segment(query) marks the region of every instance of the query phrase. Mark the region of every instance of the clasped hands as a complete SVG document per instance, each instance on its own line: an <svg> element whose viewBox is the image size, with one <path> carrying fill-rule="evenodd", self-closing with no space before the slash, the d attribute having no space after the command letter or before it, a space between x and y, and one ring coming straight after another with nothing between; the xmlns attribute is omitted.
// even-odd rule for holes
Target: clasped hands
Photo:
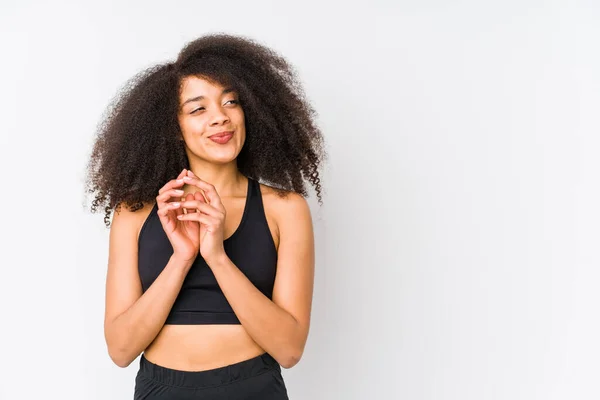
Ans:
<svg viewBox="0 0 600 400"><path fill-rule="evenodd" d="M224 228L226 212L220 197L213 185L197 177L192 171L184 169L176 179L170 181L161 188L156 199L158 207L158 216L165 232L171 243L175 256L186 262L193 262L199 253L209 265L213 262L225 257L224 244ZM183 198L184 191L180 189L185 184L195 186L203 192L189 193Z"/></svg>

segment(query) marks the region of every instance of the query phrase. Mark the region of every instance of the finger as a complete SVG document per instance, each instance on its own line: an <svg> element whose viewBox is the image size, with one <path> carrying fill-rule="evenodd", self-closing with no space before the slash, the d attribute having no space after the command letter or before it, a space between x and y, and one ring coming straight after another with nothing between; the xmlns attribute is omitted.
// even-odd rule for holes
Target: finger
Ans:
<svg viewBox="0 0 600 400"><path fill-rule="evenodd" d="M188 170L184 168L177 177L177 178L168 182L167 185L163 186L164 187L159 190L159 193L164 192L164 191L170 189L168 188L172 188L172 184L175 183L175 186L179 186L179 184L183 183L182 178L187 175Z"/></svg>
<svg viewBox="0 0 600 400"><path fill-rule="evenodd" d="M213 206L218 209L221 209L222 203L220 197L216 191L215 187L213 185L198 178L192 178L186 175L183 179L187 184L195 186L203 190L209 204Z"/></svg>
<svg viewBox="0 0 600 400"><path fill-rule="evenodd" d="M174 209L176 216L184 213L184 211L183 207L178 207ZM181 191L182 194L180 198L179 199L180 202L185 200L185 197L183 197L183 191ZM180 175L179 176L179 177L183 177L187 170L185 168Z"/></svg>
<svg viewBox="0 0 600 400"><path fill-rule="evenodd" d="M156 198L157 202L164 203L171 199L169 198L175 197L179 199L184 193L184 191L179 189L171 189L169 190L164 192L158 196Z"/></svg>
<svg viewBox="0 0 600 400"><path fill-rule="evenodd" d="M160 189L159 190L159 194L161 194L166 191L183 186L184 184L185 183L180 175L178 178L170 181L166 184Z"/></svg>
<svg viewBox="0 0 600 400"><path fill-rule="evenodd" d="M176 202L180 205L178 207L174 207L174 211L176 215L180 215L184 213L183 208L182 206L181 208L181 202ZM170 203L170 204L174 204L175 202L174 203Z"/></svg>
<svg viewBox="0 0 600 400"><path fill-rule="evenodd" d="M157 214L160 216L167 216L167 214L173 210L175 210L176 214L178 214L177 209L178 211L181 207L181 203L179 202L169 202L171 203L166 203L164 207L159 207Z"/></svg>
<svg viewBox="0 0 600 400"><path fill-rule="evenodd" d="M188 207L184 207L182 206L184 214L197 212L195 208ZM188 193L182 200L182 202L194 200L194 196L192 193Z"/></svg>
<svg viewBox="0 0 600 400"><path fill-rule="evenodd" d="M176 217L180 220L185 221L196 221L211 227L216 223L215 219L209 215L204 214L200 213L188 213L190 214L185 214L179 215Z"/></svg>
<svg viewBox="0 0 600 400"><path fill-rule="evenodd" d="M202 201L196 200L189 201L183 201L182 206L188 209L197 209L201 212L212 216L216 218L221 218L223 213L209 204Z"/></svg>
<svg viewBox="0 0 600 400"><path fill-rule="evenodd" d="M208 201L204 192L204 190L200 190L200 196L204 201L208 203ZM187 176L192 177L190 178L195 178L201 180L192 172L194 171L188 170ZM197 198L197 200L201 200L199 199ZM197 191L196 193L198 193Z"/></svg>
<svg viewBox="0 0 600 400"><path fill-rule="evenodd" d="M205 202L203 203L208 203L202 191L198 192L194 192L194 199L198 201Z"/></svg>

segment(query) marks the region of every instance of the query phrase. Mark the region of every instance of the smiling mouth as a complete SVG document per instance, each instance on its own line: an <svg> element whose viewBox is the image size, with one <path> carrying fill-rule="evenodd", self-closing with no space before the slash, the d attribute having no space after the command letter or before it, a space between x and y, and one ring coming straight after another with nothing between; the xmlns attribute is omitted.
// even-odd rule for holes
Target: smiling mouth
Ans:
<svg viewBox="0 0 600 400"><path fill-rule="evenodd" d="M233 133L229 133L231 134L218 135L214 135L209 137L209 139L216 143L220 144L224 144L231 140L232 136L233 138Z"/></svg>
<svg viewBox="0 0 600 400"><path fill-rule="evenodd" d="M209 136L209 138L216 138L227 137L233 135L234 131L223 131Z"/></svg>

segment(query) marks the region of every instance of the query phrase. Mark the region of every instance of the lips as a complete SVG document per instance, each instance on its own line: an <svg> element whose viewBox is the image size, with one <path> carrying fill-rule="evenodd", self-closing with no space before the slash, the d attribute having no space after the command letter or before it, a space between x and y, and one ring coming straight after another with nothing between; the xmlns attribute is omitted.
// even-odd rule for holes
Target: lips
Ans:
<svg viewBox="0 0 600 400"><path fill-rule="evenodd" d="M209 138L219 138L226 137L232 135L233 135L234 131L223 131L209 136Z"/></svg>
<svg viewBox="0 0 600 400"><path fill-rule="evenodd" d="M233 134L227 134L220 136L214 135L208 138L212 141L219 144L225 144L230 141L233 136Z"/></svg>

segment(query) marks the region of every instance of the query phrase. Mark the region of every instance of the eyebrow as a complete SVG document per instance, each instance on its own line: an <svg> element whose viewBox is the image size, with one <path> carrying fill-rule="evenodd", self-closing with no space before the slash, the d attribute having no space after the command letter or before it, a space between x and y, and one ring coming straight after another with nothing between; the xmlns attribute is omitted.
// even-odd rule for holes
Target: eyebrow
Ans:
<svg viewBox="0 0 600 400"><path fill-rule="evenodd" d="M198 96L191 98L188 99L181 104L181 107L183 107L188 103L201 100L205 98L205 97L201 95L199 96ZM221 95L222 95L236 91L232 88L227 88L225 89L224 89Z"/></svg>

